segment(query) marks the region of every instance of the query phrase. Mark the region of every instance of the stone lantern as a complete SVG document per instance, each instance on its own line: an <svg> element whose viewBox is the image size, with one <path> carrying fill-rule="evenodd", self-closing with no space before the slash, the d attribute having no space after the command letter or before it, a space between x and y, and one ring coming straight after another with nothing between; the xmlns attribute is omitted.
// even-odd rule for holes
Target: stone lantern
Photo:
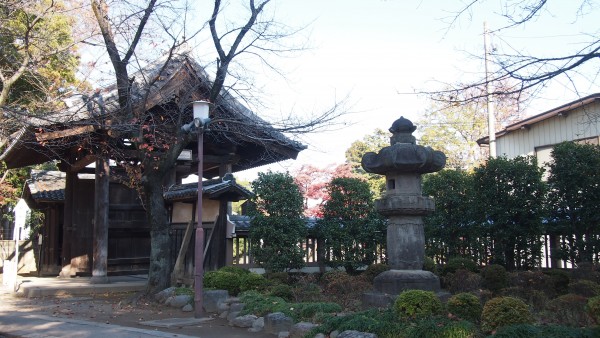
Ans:
<svg viewBox="0 0 600 338"><path fill-rule="evenodd" d="M439 292L440 288L439 279L432 272L422 270L424 258L425 242L423 223L422 217L434 211L435 207L433 199L422 195L422 185L421 175L438 171L444 167L447 158L441 151L436 151L431 148L417 145L415 137L411 134L417 129L410 120L401 117L394 122L389 130L392 134L390 146L382 148L378 153L366 153L362 159L362 167L368 172L386 176L386 191L383 197L375 202L376 209L388 219L387 232L387 250L388 264L392 269L381 274L375 278L374 285L376 290L384 294L395 295L407 289L419 289Z"/></svg>

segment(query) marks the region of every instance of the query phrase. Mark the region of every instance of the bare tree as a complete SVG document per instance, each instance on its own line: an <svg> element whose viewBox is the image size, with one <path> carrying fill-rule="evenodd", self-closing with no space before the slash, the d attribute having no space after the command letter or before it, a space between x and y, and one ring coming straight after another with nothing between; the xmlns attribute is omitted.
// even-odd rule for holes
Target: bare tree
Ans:
<svg viewBox="0 0 600 338"><path fill-rule="evenodd" d="M489 94L495 97L506 96L514 97L521 93L528 93L527 97L536 97L554 80L564 81L571 91L578 93L584 89L579 87L595 83L599 74L597 63L600 59L600 37L597 31L582 32L567 45L561 45L545 55L536 55L511 46L510 37L501 38L501 34L523 29L525 25L534 25L536 20L544 17L559 16L573 18L573 23L595 14L598 5L593 1L582 0L570 4L571 13L556 13L551 6L556 3L545 0L527 0L519 1L505 0L498 3L485 0L470 0L462 3L462 7L449 17L449 32L463 18L471 19L471 15L477 10L492 7L502 8L495 14L503 19L505 24L490 31L497 39L498 44L488 51L488 57L492 64L486 77L454 83L445 83L443 90L424 90L422 94L447 94L446 97L461 97L460 92L473 88L483 87L488 83L512 83L512 86L492 86ZM474 100L484 97L488 94L483 91L479 97L470 97Z"/></svg>
<svg viewBox="0 0 600 338"><path fill-rule="evenodd" d="M109 157L115 158L130 173L130 181L139 186L151 228L151 246L148 291L160 290L168 285L169 261L170 253L168 219L163 196L163 188L181 152L196 136L182 127L191 120L190 101L204 99L214 104L208 137L215 143L240 144L246 142L268 145L270 149L289 147L281 133L305 133L332 124L343 111L342 106L336 102L331 109L301 121L297 119L288 119L270 125L240 104L236 98L236 78L228 84L233 62L243 53L251 53L267 63L266 54L278 54L295 50L284 45L278 41L295 32L278 30L283 27L264 15L270 0L247 2L248 17L240 24L219 25L223 10L221 0L215 0L211 16L207 24L218 56L214 80L208 81L203 69L189 58L188 42L201 31L189 32L185 18L190 15L188 5L172 1L151 0L143 7L137 7L135 3L124 2L118 8L104 0L92 0L92 6L114 73L118 107L110 108L108 99L99 94L87 98L89 102L95 102L100 110L97 120L97 129L86 141L91 152L101 155L103 163L97 162L97 167L105 167ZM145 67L149 72L129 72L144 62L139 51L159 38L170 41L165 56ZM177 69L180 79L172 78ZM240 114L230 114L233 110Z"/></svg>

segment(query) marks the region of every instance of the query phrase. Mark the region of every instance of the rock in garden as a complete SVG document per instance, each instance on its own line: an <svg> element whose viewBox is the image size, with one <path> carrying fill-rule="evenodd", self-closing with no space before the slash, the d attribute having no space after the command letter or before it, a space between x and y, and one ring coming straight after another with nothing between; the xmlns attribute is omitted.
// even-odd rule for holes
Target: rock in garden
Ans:
<svg viewBox="0 0 600 338"><path fill-rule="evenodd" d="M234 312L230 311L227 316L227 319L231 326L231 322L237 317L238 317L239 313L240 312Z"/></svg>
<svg viewBox="0 0 600 338"><path fill-rule="evenodd" d="M277 334L283 331L289 331L293 324L293 318L287 317L284 313L280 312L270 313L265 316L265 320L264 327L266 332L273 334Z"/></svg>
<svg viewBox="0 0 600 338"><path fill-rule="evenodd" d="M186 305L191 303L193 300L191 295L179 295L172 297L169 301L169 305L172 307L181 308Z"/></svg>
<svg viewBox="0 0 600 338"><path fill-rule="evenodd" d="M246 328L250 328L258 317L254 315L243 315L245 316L240 316L235 318L231 321L231 325L237 327Z"/></svg>
<svg viewBox="0 0 600 338"><path fill-rule="evenodd" d="M183 312L192 312L193 310L193 306L190 304L186 304L182 309Z"/></svg>
<svg viewBox="0 0 600 338"><path fill-rule="evenodd" d="M293 325L289 332L290 332L290 338L301 338L305 336L309 331L318 326L318 325L313 323L307 322L300 322Z"/></svg>
<svg viewBox="0 0 600 338"><path fill-rule="evenodd" d="M225 302L229 296L228 291L224 290L205 290L203 293L204 297L203 302L203 307L206 312L210 313L214 313L219 311L219 304Z"/></svg>
<svg viewBox="0 0 600 338"><path fill-rule="evenodd" d="M168 298L175 296L175 292L176 288L174 287L170 287L168 288L163 290L155 294L155 300L160 303L164 303Z"/></svg>
<svg viewBox="0 0 600 338"><path fill-rule="evenodd" d="M259 332L263 330L264 326L264 317L259 317L253 322L252 326L253 327L248 330L251 332Z"/></svg>
<svg viewBox="0 0 600 338"><path fill-rule="evenodd" d="M361 332L353 330L347 330L342 332L336 337L339 338L377 338L377 334Z"/></svg>

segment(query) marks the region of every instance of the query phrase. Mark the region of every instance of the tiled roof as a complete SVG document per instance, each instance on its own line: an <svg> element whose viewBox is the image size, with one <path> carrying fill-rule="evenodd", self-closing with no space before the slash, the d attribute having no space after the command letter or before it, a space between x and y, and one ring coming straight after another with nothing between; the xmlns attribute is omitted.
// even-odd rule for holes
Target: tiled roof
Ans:
<svg viewBox="0 0 600 338"><path fill-rule="evenodd" d="M230 201L237 201L250 198L253 194L252 192L237 183L231 174L224 175L224 177L217 179L203 181L203 193L210 199L224 199ZM166 201L185 200L196 200L198 192L198 183L194 182L195 183L190 183L171 186L163 195Z"/></svg>
<svg viewBox="0 0 600 338"><path fill-rule="evenodd" d="M36 202L56 202L63 201L64 199L65 180L66 174L62 172L58 171L32 170L31 173L31 177L26 183L26 188L31 198Z"/></svg>
<svg viewBox="0 0 600 338"><path fill-rule="evenodd" d="M251 226L251 220L252 220L251 216L243 215L229 215L227 220L235 225L236 232L240 231L240 230L244 231L248 231ZM310 230L315 228L318 219L314 217L304 218L306 228Z"/></svg>

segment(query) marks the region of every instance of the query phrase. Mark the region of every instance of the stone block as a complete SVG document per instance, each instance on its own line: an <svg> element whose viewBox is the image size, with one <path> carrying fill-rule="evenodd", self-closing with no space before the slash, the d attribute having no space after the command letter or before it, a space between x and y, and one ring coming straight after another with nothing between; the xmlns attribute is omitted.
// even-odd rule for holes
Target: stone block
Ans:
<svg viewBox="0 0 600 338"><path fill-rule="evenodd" d="M389 308L393 303L397 295L391 295L376 291L371 291L363 293L361 301L363 306L365 309L374 308Z"/></svg>
<svg viewBox="0 0 600 338"><path fill-rule="evenodd" d="M219 304L225 302L229 296L228 291L224 290L205 290L203 293L204 296L203 301L203 307L206 312L210 313L214 313L219 311Z"/></svg>
<svg viewBox="0 0 600 338"><path fill-rule="evenodd" d="M252 327L254 322L258 317L254 315L245 315L243 316L239 316L235 318L231 321L231 325L237 327L244 328L248 328Z"/></svg>
<svg viewBox="0 0 600 338"><path fill-rule="evenodd" d="M432 272L420 270L388 270L375 277L374 282L374 288L380 292L392 295L397 295L406 290L414 289L438 292L440 291L440 282L438 277L434 274Z"/></svg>
<svg viewBox="0 0 600 338"><path fill-rule="evenodd" d="M377 338L377 335L376 335L372 333L368 333L351 330L347 330L342 332L336 337L339 338Z"/></svg>
<svg viewBox="0 0 600 338"><path fill-rule="evenodd" d="M310 331L314 328L318 326L319 325L309 322L301 322L294 324L291 328L289 332L289 337L292 338L302 338Z"/></svg>
<svg viewBox="0 0 600 338"><path fill-rule="evenodd" d="M270 313L265 316L264 324L264 328L267 333L276 334L283 331L289 331L293 324L293 318L287 317L284 313L280 312L275 313Z"/></svg>
<svg viewBox="0 0 600 338"><path fill-rule="evenodd" d="M182 308L184 306L193 302L193 297L190 295L179 295L172 297L167 301L169 306L178 308Z"/></svg>

